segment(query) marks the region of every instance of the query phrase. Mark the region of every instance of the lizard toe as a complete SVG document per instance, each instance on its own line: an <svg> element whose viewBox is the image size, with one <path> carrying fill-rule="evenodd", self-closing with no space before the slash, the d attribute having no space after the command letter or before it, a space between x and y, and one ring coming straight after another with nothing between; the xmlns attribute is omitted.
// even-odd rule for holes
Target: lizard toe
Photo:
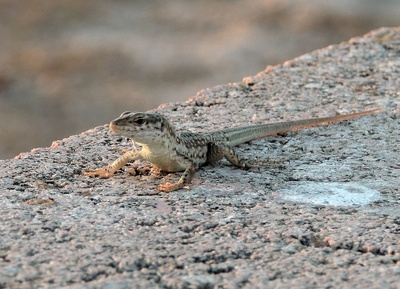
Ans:
<svg viewBox="0 0 400 289"><path fill-rule="evenodd" d="M82 174L86 176L93 177L108 178L112 176L113 174L106 170L107 169L102 168L94 171L87 171Z"/></svg>

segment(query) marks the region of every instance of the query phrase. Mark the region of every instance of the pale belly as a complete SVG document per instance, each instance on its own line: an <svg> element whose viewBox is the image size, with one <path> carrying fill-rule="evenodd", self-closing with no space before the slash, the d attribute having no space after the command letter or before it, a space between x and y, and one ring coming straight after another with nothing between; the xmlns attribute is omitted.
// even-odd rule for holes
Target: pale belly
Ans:
<svg viewBox="0 0 400 289"><path fill-rule="evenodd" d="M153 165L155 167L162 171L169 172L175 172L182 171L186 169L186 167L178 162L170 159L162 159L158 158L154 160L149 160Z"/></svg>
<svg viewBox="0 0 400 289"><path fill-rule="evenodd" d="M174 172L183 171L189 167L190 167L191 163L184 157L175 155L175 154L165 150L164 147L157 149L156 150L153 146L150 151L147 146L143 146L141 152L143 158L153 164L154 167L162 171L169 172ZM204 152L204 157L197 157L192 160L199 166L203 165L206 161L206 157Z"/></svg>
<svg viewBox="0 0 400 289"><path fill-rule="evenodd" d="M148 150L142 150L142 154L143 158L153 164L154 167L162 171L169 172L175 172L182 171L186 169L186 166L178 161L178 160L169 154L168 153L162 154L155 154L155 153Z"/></svg>

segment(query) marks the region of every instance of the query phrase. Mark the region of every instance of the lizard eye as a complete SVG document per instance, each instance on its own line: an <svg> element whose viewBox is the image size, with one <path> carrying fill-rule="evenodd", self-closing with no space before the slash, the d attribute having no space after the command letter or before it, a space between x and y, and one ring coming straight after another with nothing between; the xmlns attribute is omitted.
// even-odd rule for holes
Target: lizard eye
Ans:
<svg viewBox="0 0 400 289"><path fill-rule="evenodd" d="M135 122L139 125L145 124L143 123L145 122L143 118L138 118Z"/></svg>

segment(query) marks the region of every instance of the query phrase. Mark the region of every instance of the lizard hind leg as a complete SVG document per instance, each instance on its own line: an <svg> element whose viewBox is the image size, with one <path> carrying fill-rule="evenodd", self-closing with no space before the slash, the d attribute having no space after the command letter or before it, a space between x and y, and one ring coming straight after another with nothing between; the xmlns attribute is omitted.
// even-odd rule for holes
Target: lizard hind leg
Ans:
<svg viewBox="0 0 400 289"><path fill-rule="evenodd" d="M254 160L246 160L244 159L236 153L232 147L224 144L214 144L212 149L217 151L216 152L222 155L233 165L243 169L255 168L264 167L280 167L282 166L279 161L271 160L272 159Z"/></svg>

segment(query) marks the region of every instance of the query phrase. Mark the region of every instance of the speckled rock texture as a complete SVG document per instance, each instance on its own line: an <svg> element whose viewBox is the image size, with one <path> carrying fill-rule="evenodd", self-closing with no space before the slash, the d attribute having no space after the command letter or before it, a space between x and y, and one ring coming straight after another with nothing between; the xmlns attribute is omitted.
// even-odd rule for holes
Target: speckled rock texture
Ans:
<svg viewBox="0 0 400 289"><path fill-rule="evenodd" d="M318 117L382 108L381 113L344 122L279 135L240 146L237 151L248 158L291 159L281 168L263 168L244 171L230 166L226 161L200 169L190 188L167 194L156 192L158 183L178 180L180 173L157 176L150 174L148 164L139 161L136 177L121 169L113 178L104 180L82 176L82 171L106 165L131 146L127 140L111 133L106 125L53 143L50 148L39 148L0 163L0 288L295 288L400 288L400 282L400 48L400 28L381 28L366 35L304 55L246 78L242 81L199 91L197 96L185 102L162 105L156 110L165 115L180 129L202 132L235 126ZM359 184L380 193L381 199L365 205L334 206L286 201L281 194L294 185L308 183L346 183Z"/></svg>

